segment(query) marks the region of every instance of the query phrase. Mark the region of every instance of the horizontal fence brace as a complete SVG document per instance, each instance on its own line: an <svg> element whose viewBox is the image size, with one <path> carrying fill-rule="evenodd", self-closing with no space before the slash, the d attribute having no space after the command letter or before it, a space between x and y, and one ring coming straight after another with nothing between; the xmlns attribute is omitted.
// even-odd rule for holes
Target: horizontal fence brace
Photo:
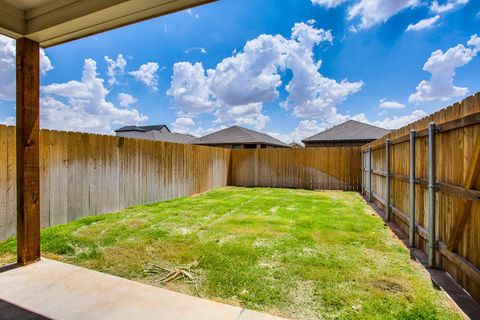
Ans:
<svg viewBox="0 0 480 320"><path fill-rule="evenodd" d="M428 184L427 187L429 190L430 188L433 189L438 190L440 187L438 183L433 183L435 184Z"/></svg>

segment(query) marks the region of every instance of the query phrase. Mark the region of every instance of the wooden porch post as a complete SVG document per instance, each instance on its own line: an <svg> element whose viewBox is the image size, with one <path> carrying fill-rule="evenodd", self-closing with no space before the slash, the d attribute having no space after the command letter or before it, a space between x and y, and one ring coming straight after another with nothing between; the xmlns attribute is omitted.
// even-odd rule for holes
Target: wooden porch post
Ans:
<svg viewBox="0 0 480 320"><path fill-rule="evenodd" d="M40 259L40 230L39 149L39 76L40 72L39 59L39 43L26 38L21 38L16 41L16 151L17 191L17 260L19 264L25 265Z"/></svg>

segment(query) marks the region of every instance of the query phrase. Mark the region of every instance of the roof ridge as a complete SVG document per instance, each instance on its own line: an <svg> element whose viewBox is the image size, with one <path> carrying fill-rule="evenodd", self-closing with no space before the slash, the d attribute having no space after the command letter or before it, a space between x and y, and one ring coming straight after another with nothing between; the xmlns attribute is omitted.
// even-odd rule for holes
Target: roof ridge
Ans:
<svg viewBox="0 0 480 320"><path fill-rule="evenodd" d="M250 129L239 126L235 125L237 126L233 126L233 127L237 127L238 128L250 137L255 140L258 141L258 140L255 136L250 133L253 132L253 130L251 130ZM256 133L260 133L264 134L262 132L256 131ZM250 132L248 131L252 131Z"/></svg>

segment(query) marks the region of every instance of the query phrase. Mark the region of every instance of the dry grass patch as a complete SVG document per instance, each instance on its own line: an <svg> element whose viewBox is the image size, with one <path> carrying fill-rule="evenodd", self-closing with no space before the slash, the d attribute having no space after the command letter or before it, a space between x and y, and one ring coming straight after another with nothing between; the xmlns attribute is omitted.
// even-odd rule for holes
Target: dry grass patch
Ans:
<svg viewBox="0 0 480 320"><path fill-rule="evenodd" d="M448 302L444 293L433 288L428 276L418 264L410 259L409 252L369 208L358 194L352 192L316 191L258 188L236 188L230 187L195 196L130 208L118 213L89 217L60 226L52 227L42 231L42 250L44 255L85 267L188 294L297 319L460 319L459 315ZM7 263L15 258L15 238L0 243L0 262Z"/></svg>

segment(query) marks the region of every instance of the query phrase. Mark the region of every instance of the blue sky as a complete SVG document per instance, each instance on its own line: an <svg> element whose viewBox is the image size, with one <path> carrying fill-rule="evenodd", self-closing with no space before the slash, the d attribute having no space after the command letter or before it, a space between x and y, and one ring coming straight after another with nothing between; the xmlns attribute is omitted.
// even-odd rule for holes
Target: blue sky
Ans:
<svg viewBox="0 0 480 320"><path fill-rule="evenodd" d="M445 1L415 0L221 0L214 3L46 49L42 57L42 75L41 126L46 128L90 132L110 133L121 125L140 124L166 124L174 130L200 135L228 126L237 124L273 134L285 141L298 140L348 119L354 119L390 128L400 127L480 90L480 39L474 35L480 35L480 0L449 0ZM3 123L14 123L14 41L0 37L0 118Z"/></svg>

